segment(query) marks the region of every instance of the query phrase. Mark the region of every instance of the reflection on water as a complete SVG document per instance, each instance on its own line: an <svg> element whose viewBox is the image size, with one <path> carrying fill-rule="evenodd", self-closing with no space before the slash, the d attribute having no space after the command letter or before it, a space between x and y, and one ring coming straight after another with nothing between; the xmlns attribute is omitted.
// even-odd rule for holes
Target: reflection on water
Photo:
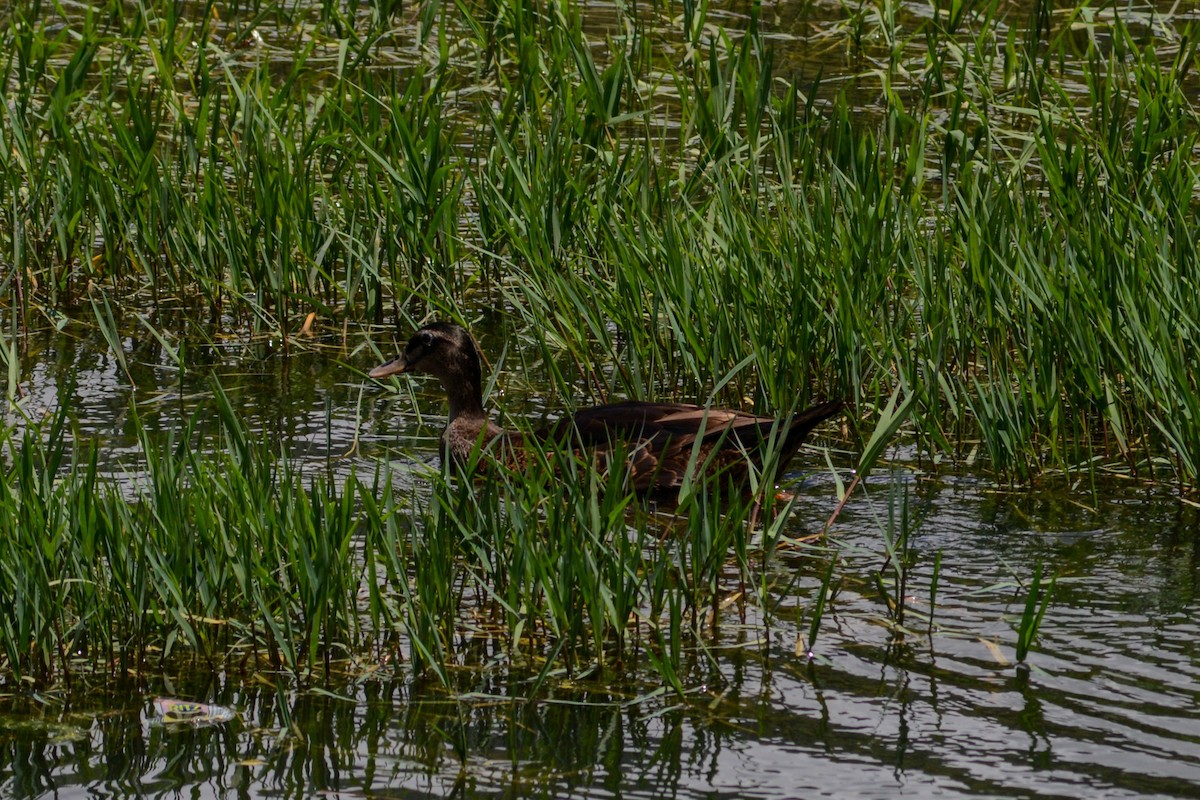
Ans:
<svg viewBox="0 0 1200 800"><path fill-rule="evenodd" d="M130 676L125 686L73 686L60 695L39 698L18 691L4 701L0 729L0 793L4 796L268 796L657 797L792 797L815 792L845 797L945 794L983 796L1183 795L1200 793L1200 664L1197 657L1198 512L1163 489L1107 485L1098 500L1077 490L1003 492L970 475L908 481L919 527L909 607L927 614L931 565L940 550L943 564L932 629L911 615L908 636L892 636L872 575L884 564L880 528L886 518L890 477L882 476L841 515L837 529L840 589L823 622L813 664L796 654L820 571L808 550L786 547L777 559L777 606L768 641L754 606L728 608L708 654L691 653L683 670L686 697L665 691L652 672L592 674L549 683L527 703L534 675L461 671L453 694L400 673L376 673L299 688L280 675L211 675L204 665L170 665L157 675ZM137 474L130 410L164 434L207 407L209 372L218 375L251 428L269 436L313 472L372 471L381 461L399 475L433 456L440 407L436 392L396 395L365 385L356 373L378 358L360 343L328 342L313 353L277 358L278 347L241 341L212 349L205 366L180 376L155 344L127 339L127 359L138 387L93 341L30 342L26 408L50 407L69 390L75 392L78 435L102 437L110 474ZM1039 560L1061 578L1028 674L1011 665L1024 581ZM152 699L162 695L233 707L240 717L224 727L197 728L156 722ZM830 479L818 473L805 479L791 534L799 538L829 516L836 496ZM824 457L811 453L797 464L820 465Z"/></svg>
<svg viewBox="0 0 1200 800"><path fill-rule="evenodd" d="M75 436L102 442L101 468L114 475L137 469L140 453L135 415L143 427L164 437L181 432L189 421L201 435L215 432L214 378L231 397L251 432L278 443L288 454L310 469L343 473L355 466L369 474L374 470L372 444L395 441L390 403L362 374L378 360L365 343L370 337L384 344L387 334L377 330L357 335L353 342L334 338L305 341L303 355L286 358L283 345L274 338L222 336L190 332L174 345L186 347L186 368L181 370L158 341L146 331L126 326L123 343L125 367L112 357L97 330L69 336L42 333L23 338L22 363L31 365L23 374L20 386L23 413L34 419L47 417L64 398L69 402ZM188 325L169 323L169 330L188 330Z"/></svg>

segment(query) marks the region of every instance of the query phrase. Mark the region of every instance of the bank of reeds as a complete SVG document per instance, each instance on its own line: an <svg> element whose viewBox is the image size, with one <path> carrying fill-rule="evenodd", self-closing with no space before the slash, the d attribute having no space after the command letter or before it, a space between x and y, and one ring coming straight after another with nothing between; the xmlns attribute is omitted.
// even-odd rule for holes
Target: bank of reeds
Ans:
<svg viewBox="0 0 1200 800"><path fill-rule="evenodd" d="M312 311L333 326L434 315L473 319L502 310L506 330L543 350L559 393L701 396L748 355L757 363L722 390L720 401L774 410L811 395L849 394L865 413L900 387L917 398L911 428L926 452L970 458L985 454L995 472L1023 481L1041 471L1110 468L1193 484L1200 469L1200 410L1192 344L1200 333L1197 238L1194 24L1086 4L1058 10L1039 0L1027 17L996 0L943 7L919 19L893 3L828 24L795 22L796 42L775 35L755 6L740 29L720 28L695 3L618 10L615 27L590 26L587 6L569 3L395 5L151 3L80 8L26 2L6 8L1 28L0 243L4 295L28 325L63 311L85 325L96 293L148 303L185 301L225 325L287 335ZM824 47L824 83L794 67L796 55Z"/></svg>
<svg viewBox="0 0 1200 800"><path fill-rule="evenodd" d="M24 434L0 440L0 597L11 611L0 620L0 685L38 686L83 676L153 673L167 660L186 658L233 673L281 670L303 681L336 671L390 669L409 676L434 675L449 685L452 666L513 668L540 675L651 664L681 693L681 673L705 652L729 598L765 605L774 577L770 556L787 516L772 516L773 468L755 476L758 496L772 502L754 513L751 500L712 494L702 482L685 489L672 516L632 499L623 468L600 474L567 451L551 453L519 474L494 471L481 483L439 473L405 492L382 469L370 482L353 475L339 483L300 474L272 447L253 439L218 386L214 401L221 425L207 438L190 426L164 444L144 433L135 484L99 472L95 444L75 443L65 406L43 426L27 423ZM768 527L750 530L746 523L752 512Z"/></svg>
<svg viewBox="0 0 1200 800"><path fill-rule="evenodd" d="M444 4L113 4L79 9L23 2L0 12L0 289L11 310L2 343L10 403L27 373L17 342L30 325L97 325L114 344L120 313L160 304L195 308L218 325L287 338L311 312L338 328L393 319L404 336L426 315L491 320L545 381L544 395L712 398L718 403L781 413L816 396L848 395L862 418L902 396L921 453L986 461L995 473L1024 481L1044 470L1116 470L1194 484L1200 471L1200 403L1193 346L1200 333L1194 23L1127 16L1114 6L1055 9L1039 0L1024 19L1000 1L955 4L918 19L893 2L802 33L798 48L835 46L822 81L803 71L755 7L740 30L717 28L695 3L618 10L614 28L590 27L586 7L570 3L475 3ZM144 482L133 491L101 478L87 449L69 449L70 405L44 428L28 424L5 441L0 500L0 593L15 609L1 621L5 674L38 681L84 669L135 670L182 649L213 661L242 657L304 674L355 653L445 675L467 634L500 646L509 662L576 669L646 654L675 689L684 653L700 650L730 580L765 596L770 547L756 559L744 525L749 508L689 494L671 534L593 472L494 474L480 486L435 477L431 494L397 494L386 478L332 483L299 475L281 454L251 439L221 396L222 440L144 440Z"/></svg>

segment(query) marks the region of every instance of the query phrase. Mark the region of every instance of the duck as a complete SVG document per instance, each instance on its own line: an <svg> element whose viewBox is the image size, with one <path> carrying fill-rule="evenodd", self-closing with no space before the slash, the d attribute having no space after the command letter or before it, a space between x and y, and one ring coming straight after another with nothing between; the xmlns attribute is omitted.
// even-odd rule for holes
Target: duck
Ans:
<svg viewBox="0 0 1200 800"><path fill-rule="evenodd" d="M481 446L503 454L500 460L520 469L530 448L566 442L576 452L587 452L602 459L622 456L627 461L631 486L637 494L666 497L684 487L693 464L701 464L706 474L718 474L730 485L745 489L752 471L761 469L770 442L782 439L778 447L778 471L783 471L810 432L822 422L841 412L846 403L838 399L824 402L784 419L754 415L743 411L672 402L625 401L576 410L543 430L527 433L505 430L492 421L482 401L482 352L472 335L462 326L448 322L429 322L416 331L396 357L370 370L367 376L378 381L402 374L429 375L440 381L449 401L448 422L441 439L442 455L460 464L471 463L474 450Z"/></svg>

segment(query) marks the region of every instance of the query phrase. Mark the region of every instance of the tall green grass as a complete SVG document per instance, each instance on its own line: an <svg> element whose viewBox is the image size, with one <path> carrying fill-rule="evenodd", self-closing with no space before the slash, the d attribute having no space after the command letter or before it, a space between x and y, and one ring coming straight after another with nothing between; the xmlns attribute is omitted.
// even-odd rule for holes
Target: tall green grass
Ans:
<svg viewBox="0 0 1200 800"><path fill-rule="evenodd" d="M752 9L743 30L714 28L703 5L685 3L677 26L673 7L618 9L615 27L595 28L588 7L574 3L430 3L413 7L274 3L220 7L153 3L74 10L38 3L14 5L0 28L0 75L8 99L0 110L0 235L5 295L27 325L43 310L87 318L96 294L195 303L226 325L287 335L313 310L336 326L395 319L402 330L424 316L503 317L505 330L548 364L558 394L704 396L744 357L757 363L718 391L718 401L779 411L815 396L849 394L865 413L900 389L916 399L911 428L924 450L943 455L985 454L994 472L1024 481L1044 470L1112 469L1194 484L1200 431L1191 343L1197 335L1196 111L1192 102L1195 23L1161 14L1151 25L1113 5L1029 9L993 2L937 6L932 17L913 17L895 3L822 26L816 34L831 46L822 81L797 70L791 44L770 44L771 24Z"/></svg>
<svg viewBox="0 0 1200 800"><path fill-rule="evenodd" d="M333 657L345 658L348 648L365 649L388 629L384 607L375 597L365 611L357 601L365 567L356 539L364 525L378 531L382 510L372 499L374 490L387 494L388 485L363 487L354 476L340 486L300 477L272 450L251 440L218 390L223 442L214 451L190 441L190 429L166 444L154 443L143 430L143 480L133 487L98 473L96 444L68 445L72 437L64 404L43 431L30 423L19 439L8 435L3 443L5 470L0 486L0 504L3 508L0 595L14 612L0 623L4 674L40 682L82 673L142 671L181 651L214 664L234 655L303 674Z"/></svg>
<svg viewBox="0 0 1200 800"><path fill-rule="evenodd" d="M407 676L433 676L449 687L455 667L511 669L545 682L551 674L644 667L646 657L679 693L689 664L703 658L728 597L741 597L746 584L761 588L754 599L765 607L771 597L771 558L783 525L768 503L712 491L701 478L687 488L670 515L634 500L623 458L602 472L564 447L530 451L534 461L518 474L481 463L487 479L477 482L451 465L427 483L397 482L383 465L370 480L303 474L287 455L253 436L220 386L214 383L211 402L174 435L152 435L131 411L139 446L126 456L128 478L101 470L97 442L79 439L65 402L43 423L27 419L0 435L0 602L13 611L0 620L0 685L43 686L84 676L153 673L167 660L190 659L231 673L284 672L303 682L338 672L393 670ZM776 463L769 455L753 482L758 500L771 499ZM217 417L216 427L200 425L200 415ZM761 536L748 523L753 519L765 523Z"/></svg>

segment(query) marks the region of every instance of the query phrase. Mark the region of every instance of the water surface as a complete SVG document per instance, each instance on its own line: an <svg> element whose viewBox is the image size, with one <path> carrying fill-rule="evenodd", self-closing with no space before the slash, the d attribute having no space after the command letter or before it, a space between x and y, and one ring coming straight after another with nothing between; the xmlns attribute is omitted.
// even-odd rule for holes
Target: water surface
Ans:
<svg viewBox="0 0 1200 800"><path fill-rule="evenodd" d="M557 676L533 693L533 676L497 667L452 671L452 691L389 667L299 685L284 674L231 675L184 663L114 682L86 679L45 696L17 691L4 700L0 731L0 793L4 796L283 796L636 797L957 796L998 797L1188 796L1200 793L1200 674L1196 590L1200 569L1197 510L1166 489L1111 479L1095 497L1078 484L1008 491L972 474L929 475L905 457L878 474L838 518L831 545L843 557L835 573L839 588L807 657L808 617L828 552L801 544L833 513L837 493L820 448L832 444L835 465L847 460L835 439L817 437L788 476L802 497L775 565L774 617L767 627L753 603L730 603L705 647L684 654L682 697L666 689L650 667ZM216 354L211 363L251 428L279 438L292 458L317 473L391 469L402 484L421 484L413 469L436 460L435 438L443 410L435 392L393 393L366 384L354 370L373 364L374 354L329 346L326 351L286 356L244 345ZM182 381L144 357L146 382L134 390L113 363L84 342L55 361L43 355L42 401L52 401L50 386L68 387L53 364L73 366L80 409L77 431L113 442L109 465L136 479L136 446L121 439L132 398L148 398L139 412L165 432L180 421L174 409L204 409L206 375ZM883 527L904 486L916 519L906 633L895 631L872 576L884 565ZM1026 582L1040 561L1059 581L1028 671L1014 666L1015 624L1024 605ZM238 711L237 722L209 728L163 725L153 719L152 699L160 694L222 704ZM936 553L942 553L940 584L930 626L929 582ZM488 644L464 638L460 650L485 664ZM738 588L732 567L724 591Z"/></svg>

